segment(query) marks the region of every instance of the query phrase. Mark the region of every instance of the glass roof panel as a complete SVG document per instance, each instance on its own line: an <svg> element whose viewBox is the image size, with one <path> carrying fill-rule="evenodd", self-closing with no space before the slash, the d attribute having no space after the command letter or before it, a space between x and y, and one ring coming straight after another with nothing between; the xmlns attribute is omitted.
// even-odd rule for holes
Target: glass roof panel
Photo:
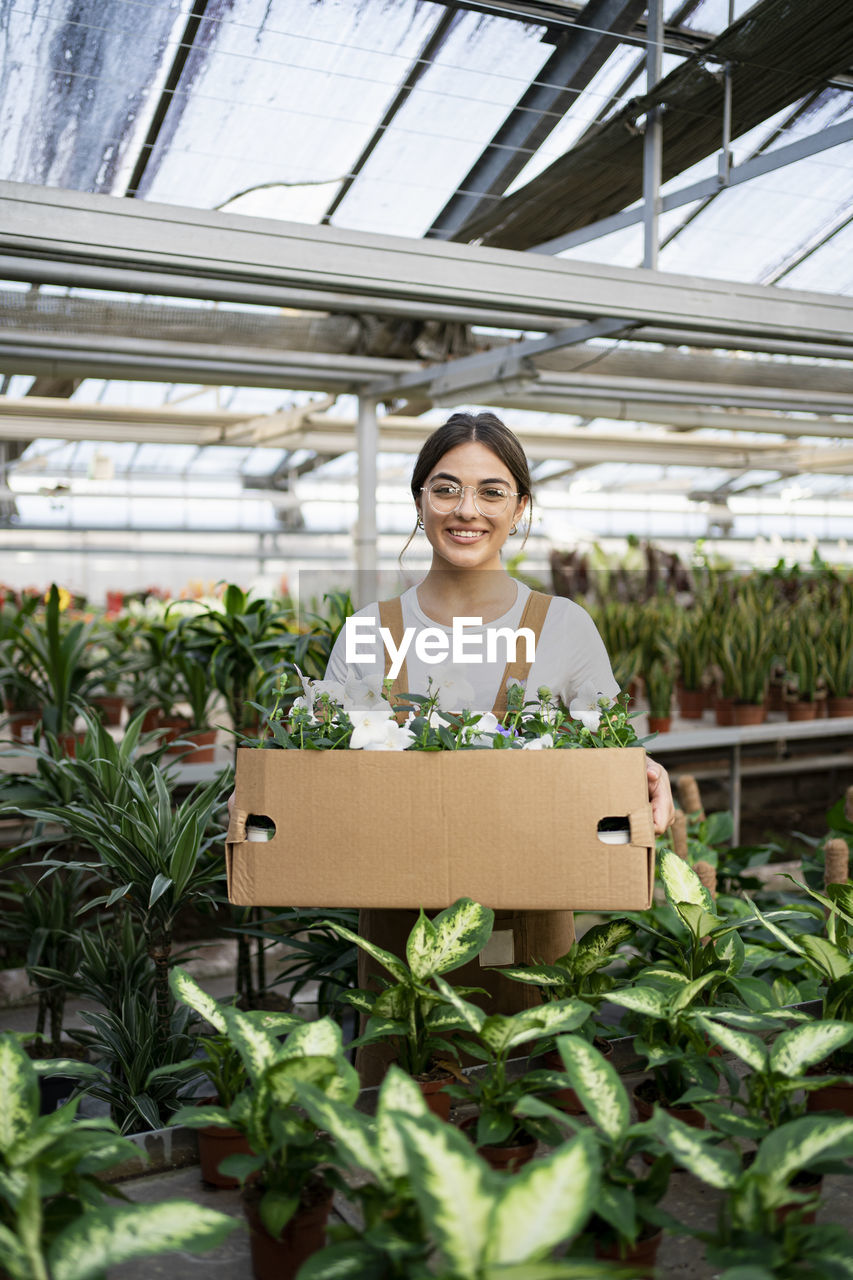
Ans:
<svg viewBox="0 0 853 1280"><path fill-rule="evenodd" d="M24 5L4 4L0 26L0 55L3 67L3 91L0 97L0 178L90 191L123 192L120 182L123 163L138 152L160 91L162 68L172 60L167 56L183 29L190 0L161 0L156 4L130 4L120 0L30 0Z"/></svg>
<svg viewBox="0 0 853 1280"><path fill-rule="evenodd" d="M176 119L171 115L151 158L142 192L147 198L210 208L220 206L250 188L272 183L265 191L232 205L237 211L317 222L342 178L347 175L444 9L423 0L400 0L382 6L381 17L374 6L310 0L242 0L238 20L220 21L202 48L192 51L186 68L191 90Z"/></svg>
<svg viewBox="0 0 853 1280"><path fill-rule="evenodd" d="M543 27L476 13L461 13L428 69L390 124L356 182L335 214L332 223L353 228L416 236L423 235L455 189L461 185L470 168L552 52L552 46L542 41Z"/></svg>

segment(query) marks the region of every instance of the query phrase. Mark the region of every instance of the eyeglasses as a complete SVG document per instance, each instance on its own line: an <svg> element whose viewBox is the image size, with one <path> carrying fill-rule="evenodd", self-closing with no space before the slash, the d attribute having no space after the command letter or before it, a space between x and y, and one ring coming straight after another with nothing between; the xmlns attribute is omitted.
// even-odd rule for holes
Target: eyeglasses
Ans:
<svg viewBox="0 0 853 1280"><path fill-rule="evenodd" d="M489 517L499 516L505 512L511 498L520 496L518 493L497 485L463 485L443 480L437 480L422 488L420 492L425 492L430 506L437 514L448 514L457 510L464 500L465 491L470 488L473 492L475 508L481 515Z"/></svg>

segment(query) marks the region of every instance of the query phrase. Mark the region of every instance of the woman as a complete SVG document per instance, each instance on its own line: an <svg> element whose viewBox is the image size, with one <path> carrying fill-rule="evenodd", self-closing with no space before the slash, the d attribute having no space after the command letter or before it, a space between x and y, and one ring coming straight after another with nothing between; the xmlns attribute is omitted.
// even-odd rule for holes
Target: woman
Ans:
<svg viewBox="0 0 853 1280"><path fill-rule="evenodd" d="M444 709L505 713L507 679L520 679L532 697L544 685L568 707L582 686L591 682L597 691L613 698L618 692L604 645L588 613L572 601L534 593L507 573L500 560L504 545L531 516L532 498L528 464L519 441L495 415L456 413L427 439L416 461L411 484L418 521L432 547L432 562L426 577L397 600L368 606L356 615L360 640L357 659L347 663L345 634L338 637L325 676L341 683L349 676L364 678L390 672L392 652L379 630L392 633L394 654L400 652L407 627L410 637L429 631L433 646L408 646L391 692L427 693L430 678L439 686ZM500 913L494 930L512 929L514 963L532 959L552 963L575 939L570 911ZM531 989L475 965L454 973L454 981L487 988L490 1011L510 1012L530 1001ZM396 954L404 954L405 940L416 916L410 911L368 910L360 912L359 933ZM675 816L668 776L659 764L648 761L649 793L656 833L665 831ZM448 670L429 660L430 650L449 649L454 620L466 619L467 653L482 658ZM530 630L536 640L530 662L521 643L514 658L495 645L490 655L485 640L489 629ZM385 1065L374 1053L361 1055L359 1066L365 1084L378 1082ZM364 986L377 969L363 951L359 952L359 986Z"/></svg>

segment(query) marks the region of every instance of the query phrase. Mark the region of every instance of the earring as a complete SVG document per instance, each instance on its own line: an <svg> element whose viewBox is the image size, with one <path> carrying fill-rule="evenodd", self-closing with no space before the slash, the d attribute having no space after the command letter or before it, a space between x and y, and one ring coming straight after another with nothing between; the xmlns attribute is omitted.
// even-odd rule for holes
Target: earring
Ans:
<svg viewBox="0 0 853 1280"><path fill-rule="evenodd" d="M422 517L418 516L417 521L417 527L422 530L425 528L424 523Z"/></svg>
<svg viewBox="0 0 853 1280"><path fill-rule="evenodd" d="M517 534L518 530L518 526L514 524L510 529L509 536L513 536Z"/></svg>

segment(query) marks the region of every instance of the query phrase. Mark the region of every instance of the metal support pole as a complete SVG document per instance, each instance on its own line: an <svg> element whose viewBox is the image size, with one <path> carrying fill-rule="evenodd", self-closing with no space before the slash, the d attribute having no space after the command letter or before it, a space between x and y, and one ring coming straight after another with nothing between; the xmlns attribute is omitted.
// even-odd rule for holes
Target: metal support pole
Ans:
<svg viewBox="0 0 853 1280"><path fill-rule="evenodd" d="M362 394L359 398L356 431L358 459L358 513L355 540L357 579L354 594L356 607L361 607L378 598L376 501L378 436L377 401Z"/></svg>
<svg viewBox="0 0 853 1280"><path fill-rule="evenodd" d="M660 191L662 167L662 122L659 108L652 108L647 113L645 129L643 154L644 268L655 270L658 265L660 198ZM664 29L663 12L663 0L649 0L647 29L649 40L646 58L646 92L650 93L661 78Z"/></svg>
<svg viewBox="0 0 853 1280"><path fill-rule="evenodd" d="M732 158L731 151L732 107L732 68L730 62L726 62L724 70L723 128L722 145L722 153L719 159L718 175L721 185L729 185ZM734 18L734 0L729 0L728 11L728 28L732 25Z"/></svg>

